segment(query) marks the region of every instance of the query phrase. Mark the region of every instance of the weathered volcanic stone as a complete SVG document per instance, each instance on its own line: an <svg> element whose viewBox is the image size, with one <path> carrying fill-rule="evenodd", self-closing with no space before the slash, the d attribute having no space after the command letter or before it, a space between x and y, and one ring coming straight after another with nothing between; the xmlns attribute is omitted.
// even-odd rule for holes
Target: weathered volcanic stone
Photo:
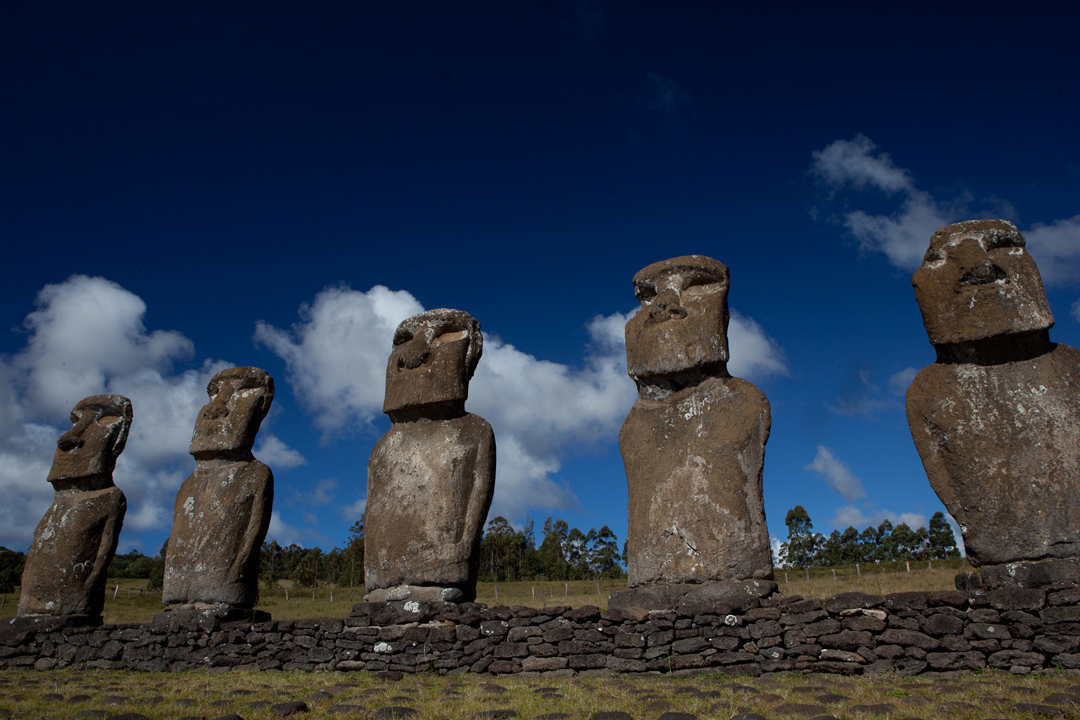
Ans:
<svg viewBox="0 0 1080 720"><path fill-rule="evenodd" d="M1025 240L1012 224L1001 220L980 220L954 224L937 230L913 283L928 333L939 360L919 373L906 393L909 426L931 485L960 526L969 559L974 566L1080 555L1080 351L1049 342L1048 329L1053 322L1035 263L1025 248Z"/></svg>
<svg viewBox="0 0 1080 720"><path fill-rule="evenodd" d="M57 441L57 449L48 479L55 489L55 499L36 528L24 569L18 616L51 615L99 617L103 607L107 568L115 553L126 510L126 500L122 491L113 484L112 475L117 458L124 449L132 418L132 406L127 398L117 395L98 395L85 398L73 407L70 418L74 426Z"/></svg>
<svg viewBox="0 0 1080 720"><path fill-rule="evenodd" d="M365 581L369 600L436 600L471 601L475 596L481 536L494 491L495 475L495 437L488 422L464 411L468 385L483 350L479 323L466 312L438 308L409 318L398 327L388 364L384 410L391 418L391 429L378 441L369 458L365 535Z"/></svg>
<svg viewBox="0 0 1080 720"><path fill-rule="evenodd" d="M210 399L198 415L190 447L197 469L182 485L175 500L174 521L168 545L163 586L163 602L172 606L222 605L236 608L251 608L257 600L260 549L269 527L273 498L273 476L271 470L251 454L257 432L274 399L274 379L263 370L251 367L226 369L214 376L207 388Z"/></svg>
<svg viewBox="0 0 1080 720"><path fill-rule="evenodd" d="M649 265L633 278L641 309L626 325L628 372L638 385L639 397L620 431L620 445L629 486L629 587L665 583L687 583L772 577L771 558L763 505L762 480L764 449L772 423L768 401L751 383L727 374L728 269L723 264L704 256L686 256Z"/></svg>

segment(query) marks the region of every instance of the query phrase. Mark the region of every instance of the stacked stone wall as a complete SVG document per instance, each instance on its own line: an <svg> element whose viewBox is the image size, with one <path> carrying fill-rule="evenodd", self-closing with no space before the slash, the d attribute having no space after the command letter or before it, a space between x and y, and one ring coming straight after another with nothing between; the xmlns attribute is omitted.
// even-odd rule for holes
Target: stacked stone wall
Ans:
<svg viewBox="0 0 1080 720"><path fill-rule="evenodd" d="M570 608L486 607L478 604L392 603L357 604L348 619L218 623L209 619L91 627L66 627L59 623L4 622L0 630L0 668L97 668L140 671L204 669L227 670L381 671L504 674L695 673L708 671L750 675L779 671L808 671L851 675L896 672L906 675L993 667L1024 673L1049 668L1080 668L1080 589L1071 583L1039 589L1001 589L970 594L957 591L896 593L882 597L849 592L829 599L747 599L738 607L684 607L677 611L601 610L595 607Z"/></svg>

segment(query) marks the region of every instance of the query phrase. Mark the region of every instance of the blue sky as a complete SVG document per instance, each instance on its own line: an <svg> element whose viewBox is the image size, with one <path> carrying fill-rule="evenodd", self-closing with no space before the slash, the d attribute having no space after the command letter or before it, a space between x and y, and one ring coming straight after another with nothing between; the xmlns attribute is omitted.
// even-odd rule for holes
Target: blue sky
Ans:
<svg viewBox="0 0 1080 720"><path fill-rule="evenodd" d="M120 548L156 553L169 532L174 493L194 465L186 446L210 376L227 365L258 365L276 377L277 397L255 448L277 479L272 539L309 546L341 544L364 507L367 454L389 424L381 412L384 368L396 322L425 308L457 307L479 318L487 338L467 408L492 422L499 446L495 513L516 523L555 515L584 530L606 524L626 538L626 484L615 438L636 393L626 373L621 325L636 306L630 278L650 262L690 253L713 256L731 268L731 369L767 394L774 414L763 479L770 535L783 540L785 511L804 504L819 531L891 520L919 524L942 507L929 486L907 429L902 395L915 371L933 361L909 278L938 225L977 216L1016 221L1039 264L1057 322L1051 339L1080 346L1080 99L1075 10L1054 14L1031 6L910 9L795 5L725 8L713 3L551 2L292 4L7 4L0 11L0 229L8 271L0 292L0 545L24 550L52 495L45 476L69 409L85 395L111 390L134 400L134 431L114 477L130 502Z"/></svg>

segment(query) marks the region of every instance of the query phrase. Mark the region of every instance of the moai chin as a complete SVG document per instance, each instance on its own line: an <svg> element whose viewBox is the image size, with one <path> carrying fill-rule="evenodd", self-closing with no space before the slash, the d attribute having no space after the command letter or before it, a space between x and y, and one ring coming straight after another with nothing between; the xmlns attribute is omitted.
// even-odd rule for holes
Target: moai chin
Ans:
<svg viewBox="0 0 1080 720"><path fill-rule="evenodd" d="M970 563L977 566L1080 556L1080 351L1050 342L1048 330L1054 323L1034 259L1028 254L1023 236L1005 220L973 220L942 227L933 236L921 266L911 279L930 341L937 351L937 362L921 370L906 393L909 427L931 485L960 526Z"/></svg>
<svg viewBox="0 0 1080 720"><path fill-rule="evenodd" d="M214 376L207 387L210 400L201 410L195 425L189 452L195 457L196 469L180 487L175 501L173 525L167 548L162 599L166 605L197 609L217 608L220 613L253 607L257 599L260 550L270 524L273 498L273 476L270 468L254 458L251 447L274 398L274 379L262 369L251 367L225 369Z"/></svg>
<svg viewBox="0 0 1080 720"><path fill-rule="evenodd" d="M712 258L694 255L653 263L634 276L634 287L642 308L625 324L628 372L638 386L639 396L621 429L619 442L627 476L629 495L628 559L630 588L662 584L697 584L715 581L772 579L771 552L763 507L762 478L765 445L772 425L768 400L753 384L727 374L728 268Z"/></svg>
<svg viewBox="0 0 1080 720"><path fill-rule="evenodd" d="M469 384L481 355L483 342L479 322L466 312L439 308L410 317L397 327L387 367L384 411L391 419L391 429L378 441L369 458L365 526L365 582L368 601L406 600L466 602L475 598L481 536L494 491L496 456L494 433L485 420L464 410Z"/></svg>
<svg viewBox="0 0 1080 720"><path fill-rule="evenodd" d="M126 510L126 500L122 491L113 484L112 474L118 457L124 449L132 418L132 406L127 398L117 395L98 395L84 398L71 411L72 428L59 438L48 480L55 488L55 499L36 528L24 569L18 616L73 616L88 624L100 624L107 578L106 571L115 553Z"/></svg>

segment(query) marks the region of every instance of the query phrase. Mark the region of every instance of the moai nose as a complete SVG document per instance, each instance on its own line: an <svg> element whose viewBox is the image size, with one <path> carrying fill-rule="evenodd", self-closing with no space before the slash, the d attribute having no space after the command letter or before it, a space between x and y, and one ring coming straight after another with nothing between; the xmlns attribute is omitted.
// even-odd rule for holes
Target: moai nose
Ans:
<svg viewBox="0 0 1080 720"><path fill-rule="evenodd" d="M82 432L86 424L80 418L80 421L60 437L57 442L59 450L67 452L82 447L84 443L82 436Z"/></svg>
<svg viewBox="0 0 1080 720"><path fill-rule="evenodd" d="M433 338L433 333L424 331L418 333L400 348L397 363L399 369L416 369L427 363L430 356L430 349Z"/></svg>
<svg viewBox="0 0 1080 720"><path fill-rule="evenodd" d="M209 419L220 419L229 415L229 409L224 397L224 393L219 393L210 403L204 412L204 416Z"/></svg>
<svg viewBox="0 0 1080 720"><path fill-rule="evenodd" d="M971 285L979 285L990 284L1000 280L1007 280L1007 273L1002 267L989 261L987 261L963 274L958 283L960 286Z"/></svg>

